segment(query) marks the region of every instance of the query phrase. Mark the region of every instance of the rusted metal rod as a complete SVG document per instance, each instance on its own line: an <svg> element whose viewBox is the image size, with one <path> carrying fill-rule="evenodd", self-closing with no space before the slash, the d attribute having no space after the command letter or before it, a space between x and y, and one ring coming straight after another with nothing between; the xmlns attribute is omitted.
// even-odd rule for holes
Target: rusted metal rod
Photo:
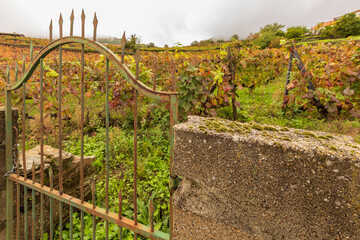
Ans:
<svg viewBox="0 0 360 240"><path fill-rule="evenodd" d="M44 184L44 121L43 102L44 102L43 95L43 69L44 71L43 64L43 60L41 57L40 62L40 151L41 165L40 178L41 186L45 185ZM41 236L41 240L43 240L44 232L44 217L43 219L44 211L44 198L43 194L40 194L40 220Z"/></svg>

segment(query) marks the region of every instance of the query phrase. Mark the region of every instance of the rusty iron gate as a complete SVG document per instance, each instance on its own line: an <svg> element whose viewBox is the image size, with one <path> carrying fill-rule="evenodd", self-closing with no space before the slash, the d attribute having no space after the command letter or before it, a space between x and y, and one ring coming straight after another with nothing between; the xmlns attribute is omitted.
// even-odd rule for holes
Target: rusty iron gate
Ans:
<svg viewBox="0 0 360 240"><path fill-rule="evenodd" d="M119 239L121 239L122 227L134 232L134 239L139 235L152 239L171 239L173 225L172 212L173 178L170 171L170 197L169 201L170 207L170 235L153 229L154 225L152 218L153 210L152 200L149 207L151 226L146 226L139 223L137 217L137 94L141 94L147 97L165 102L170 105L170 167L173 161L174 132L173 127L178 119L178 100L176 92L162 92L151 89L138 80L140 55L136 53L136 75L131 72L124 63L125 47L125 33L122 40L122 53L120 58L96 40L96 32L98 21L95 14L93 22L94 26L93 40L85 38L85 14L82 10L82 22L81 37L73 36L73 28L74 16L73 11L70 18L70 37L63 37L63 20L61 14L59 20L60 38L53 41L52 36L52 21L50 25L50 43L41 49L37 55L32 57L32 45L30 46L31 62L24 72L22 77L18 80L16 75L14 83L10 83L9 66L7 71L6 98L6 167L8 172L6 183L6 236L6 240L20 239L20 186L24 186L24 224L24 239L28 239L30 235L32 239L39 235L43 240L44 232L44 195L49 199L50 211L50 231L49 235L50 239L54 239L53 206L53 201L59 201L59 238L62 239L63 219L63 205L70 207L70 235L72 240L73 226L73 213L76 209L81 212L81 239L84 239L84 213L90 213L94 219L98 217L106 222L106 239L108 239L108 222L116 223L120 228ZM119 191L119 212L109 212L109 66L111 62L115 68L134 89L135 102L134 113L134 179L133 183L134 193L134 219L129 219L122 216L122 195ZM92 184L93 204L84 200L84 71L84 51L84 47L91 48L106 57L106 159L106 184L105 209L95 205L94 195L94 180ZM61 107L62 57L62 45L76 43L81 45L81 79L80 83L81 95L81 117L80 121L81 135L80 178L80 198L76 198L63 192L63 186L64 180L62 174L62 111ZM44 144L43 81L43 60L47 55L55 50L59 52L58 100L59 104L58 110L59 132L59 188L54 190L52 171L49 171L50 186L44 186L44 155L43 148ZM40 146L41 163L40 181L36 182L34 168L32 179L27 179L26 168L25 143L25 131L26 126L25 119L26 105L25 101L26 97L25 87L28 81L38 66L40 66ZM12 93L17 89L23 89L22 122L22 157L16 157L12 148L14 141L12 131ZM36 225L35 203L36 199L35 192L40 195L40 233L35 233ZM32 224L27 221L28 188L32 195ZM22 177L20 173L20 158L22 158L24 173ZM95 221L93 221L93 239L95 239ZM16 186L16 203L14 199L14 182ZM175 75L175 69L172 81L174 87ZM16 214L13 213L16 208Z"/></svg>

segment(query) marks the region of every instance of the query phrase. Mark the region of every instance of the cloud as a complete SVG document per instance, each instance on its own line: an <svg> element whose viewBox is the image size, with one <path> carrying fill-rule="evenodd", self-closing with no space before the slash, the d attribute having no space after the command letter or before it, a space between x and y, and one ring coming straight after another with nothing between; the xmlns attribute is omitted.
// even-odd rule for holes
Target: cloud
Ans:
<svg viewBox="0 0 360 240"><path fill-rule="evenodd" d="M313 26L322 21L328 21L335 17L355 10L360 9L360 2L356 0L305 0L301 1L289 0L192 0L177 1L173 0L142 0L126 1L104 0L100 2L94 0L82 1L64 0L60 1L50 0L19 0L15 1L9 0L0 0L0 32L18 32L30 36L36 36L47 37L50 19L54 20L54 35L58 33L57 21L61 11L64 18L64 29L67 34L69 30L69 18L71 9L75 9L75 33L80 35L80 18L81 8L85 9L87 17L86 31L90 36L92 32L92 20L95 10L99 20L98 35L121 37L123 31L127 30L127 35L134 34L139 35L144 43L153 42L160 47L166 44L172 45L177 42L189 44L194 40L208 39L212 37L228 39L235 33L244 38L250 33L259 31L259 27L276 22L289 26L298 25Z"/></svg>

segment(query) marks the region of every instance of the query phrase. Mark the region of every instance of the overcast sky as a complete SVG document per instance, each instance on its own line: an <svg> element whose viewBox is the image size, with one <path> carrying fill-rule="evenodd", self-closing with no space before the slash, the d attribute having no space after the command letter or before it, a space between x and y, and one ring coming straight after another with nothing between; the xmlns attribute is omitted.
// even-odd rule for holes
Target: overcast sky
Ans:
<svg viewBox="0 0 360 240"><path fill-rule="evenodd" d="M54 35L58 37L58 24L59 14L63 13L65 35L69 34L69 17L73 8L75 13L75 33L80 34L80 15L83 7L87 17L86 33L91 35L93 30L92 23L95 10L99 19L98 30L98 35L120 37L125 29L128 37L131 33L138 35L143 43L153 42L160 47L167 43L170 47L179 42L184 45L189 45L192 41L212 38L220 38L229 39L233 34L237 34L244 39L249 33L258 31L261 26L277 22L287 26L304 25L310 28L320 22L330 20L335 17L360 9L360 0L218 0L130 0L126 1L116 0L63 0L59 1L49 0L0 0L0 32L16 32L35 37L48 37L48 28L51 18L54 22Z"/></svg>

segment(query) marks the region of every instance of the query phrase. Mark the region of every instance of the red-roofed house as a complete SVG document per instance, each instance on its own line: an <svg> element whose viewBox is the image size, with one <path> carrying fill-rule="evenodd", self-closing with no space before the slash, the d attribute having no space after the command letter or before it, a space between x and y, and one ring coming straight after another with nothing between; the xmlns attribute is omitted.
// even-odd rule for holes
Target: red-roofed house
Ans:
<svg viewBox="0 0 360 240"><path fill-rule="evenodd" d="M329 22L324 22L320 23L313 27L311 29L314 34L318 34L320 30L324 29L326 26L330 26L334 25L336 21L327 21Z"/></svg>

